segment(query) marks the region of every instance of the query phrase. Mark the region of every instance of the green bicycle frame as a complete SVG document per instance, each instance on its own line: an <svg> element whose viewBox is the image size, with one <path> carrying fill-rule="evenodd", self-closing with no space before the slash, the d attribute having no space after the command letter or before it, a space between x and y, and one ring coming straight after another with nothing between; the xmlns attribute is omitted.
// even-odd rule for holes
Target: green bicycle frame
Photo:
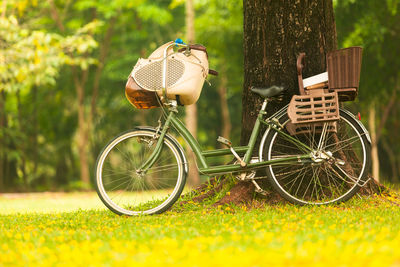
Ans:
<svg viewBox="0 0 400 267"><path fill-rule="evenodd" d="M312 150L310 147L289 135L281 131L279 126L274 121L269 118L266 121L264 118L266 114L267 99L265 99L254 126L247 146L243 146L231 147L238 153L244 153L243 161L247 164L244 168L239 164L233 164L214 166L208 166L206 158L227 155L232 155L231 149L219 149L203 151L195 138L191 134L180 120L176 116L177 111L176 106L170 107L168 115L164 125L160 131L155 149L145 163L139 168L140 172L146 172L153 165L160 155L162 149L164 136L172 124L177 131L185 140L191 148L196 156L200 173L208 175L239 171L245 171L270 165L281 163L298 162L304 160L310 159ZM250 162L253 154L254 149L260 130L261 124L264 124L273 129L304 151L304 155L290 157L258 162Z"/></svg>

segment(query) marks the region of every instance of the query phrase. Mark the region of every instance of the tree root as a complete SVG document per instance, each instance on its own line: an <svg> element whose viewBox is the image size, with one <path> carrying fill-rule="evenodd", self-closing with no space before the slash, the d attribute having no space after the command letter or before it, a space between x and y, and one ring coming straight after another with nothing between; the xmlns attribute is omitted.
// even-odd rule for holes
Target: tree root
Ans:
<svg viewBox="0 0 400 267"><path fill-rule="evenodd" d="M230 191L220 200L216 202L213 206L218 206L226 204L234 204L236 205L244 203L248 203L252 201L254 194L253 195L254 190L254 186L251 182L245 181L240 181L232 187Z"/></svg>
<svg viewBox="0 0 400 267"><path fill-rule="evenodd" d="M196 203L199 203L205 200L214 196L222 190L224 186L229 180L228 178L227 180L225 175L221 175L223 176L217 176L213 177L208 181L203 183L193 190L186 194L181 196L182 199L186 199L187 197L191 195L196 195L190 199L192 201ZM182 201L179 205L184 205L188 203L188 201Z"/></svg>
<svg viewBox="0 0 400 267"><path fill-rule="evenodd" d="M193 190L198 193L203 193L209 189L209 185L211 184L211 185L215 186L215 185L217 182L217 177L214 177L210 178L210 180L201 184L196 188ZM222 175L221 178L223 178Z"/></svg>
<svg viewBox="0 0 400 267"><path fill-rule="evenodd" d="M287 203L287 201L271 188L271 187L267 181L258 180L262 187L267 191L267 195L255 194L255 187L251 181L239 181L219 200L212 205L213 207L229 204L240 205L244 205L249 209L262 207L266 205L274 206L280 204ZM208 181L202 184L192 191L182 196L184 198L189 195L196 195L190 199L196 203L201 203L207 199L211 199L223 190L226 190L226 185L232 181L230 175L214 176ZM379 183L369 175L370 181L365 186L360 189L359 194L363 196L370 196L375 194L382 195L390 193L390 189ZM183 201L179 204L184 205L188 203L188 201ZM396 205L400 205L397 202Z"/></svg>
<svg viewBox="0 0 400 267"><path fill-rule="evenodd" d="M225 179L225 176L222 176L220 182L214 187L209 190L198 196L193 198L192 201L195 202L199 203L208 198L212 197L216 194L220 192L223 188L227 181L227 179ZM215 181L216 177L214 177L214 183L213 183L215 186ZM207 189L207 186L206 187Z"/></svg>
<svg viewBox="0 0 400 267"><path fill-rule="evenodd" d="M268 193L269 194L265 196L263 195L261 199L267 204L272 206L284 203L288 203L285 199L280 196L277 192L273 191L269 191Z"/></svg>
<svg viewBox="0 0 400 267"><path fill-rule="evenodd" d="M360 189L359 194L362 195L366 196L376 194L380 195L381 194L390 190L382 184L377 181L370 175L368 175L368 178L370 178L369 182L363 187Z"/></svg>

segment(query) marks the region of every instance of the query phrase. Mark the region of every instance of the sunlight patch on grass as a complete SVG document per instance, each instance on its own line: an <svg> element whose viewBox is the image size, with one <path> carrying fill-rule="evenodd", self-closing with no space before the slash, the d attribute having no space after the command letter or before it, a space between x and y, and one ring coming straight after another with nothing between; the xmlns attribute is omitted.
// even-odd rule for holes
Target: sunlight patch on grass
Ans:
<svg viewBox="0 0 400 267"><path fill-rule="evenodd" d="M98 209L106 209L99 198L96 192L74 193L60 193L46 192L44 193L22 193L0 194L0 214L30 213L43 213L66 212L71 212L79 210Z"/></svg>

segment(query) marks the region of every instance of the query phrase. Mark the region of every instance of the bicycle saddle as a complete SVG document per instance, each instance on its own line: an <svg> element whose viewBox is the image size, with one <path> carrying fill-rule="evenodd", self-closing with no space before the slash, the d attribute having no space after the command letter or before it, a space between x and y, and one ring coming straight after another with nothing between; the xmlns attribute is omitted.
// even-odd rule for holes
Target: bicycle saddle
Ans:
<svg viewBox="0 0 400 267"><path fill-rule="evenodd" d="M253 92L258 94L264 98L273 97L280 94L285 90L284 87L280 87L275 85L268 88L258 87L256 87L253 86L249 89Z"/></svg>

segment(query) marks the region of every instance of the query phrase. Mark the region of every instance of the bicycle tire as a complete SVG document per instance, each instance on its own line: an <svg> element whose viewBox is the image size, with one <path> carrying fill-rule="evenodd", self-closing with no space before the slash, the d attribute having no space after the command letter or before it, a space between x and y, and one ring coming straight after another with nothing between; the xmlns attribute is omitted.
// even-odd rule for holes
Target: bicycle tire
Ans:
<svg viewBox="0 0 400 267"><path fill-rule="evenodd" d="M149 127L145 128L137 128L122 133L111 140L103 149L99 155L96 164L95 171L96 183L95 181L96 190L101 200L110 210L119 215L133 215L162 213L171 207L179 197L183 190L186 180L188 171L186 158L181 147L174 137L166 134L163 141L163 146L160 157L158 159L146 174L138 174L136 171L147 158L153 150L158 139L155 129Z"/></svg>
<svg viewBox="0 0 400 267"><path fill-rule="evenodd" d="M346 201L356 194L366 179L371 162L370 151L370 144L367 138L368 134L354 117L344 110L340 110L340 119L337 123L337 131L328 132L326 145L322 150L331 152L336 161L328 160L321 163L317 163L311 160L309 162L303 161L295 163L283 165L271 165L266 168L267 177L273 188L285 199L292 203L301 205L310 204L318 205L334 203L338 203ZM263 150L262 157L266 160L271 160L275 158L284 157L279 148L286 148L285 154L296 155L296 150L300 151L300 149L280 135L275 130L271 129L261 143L259 148ZM310 147L316 147L319 134L315 131L310 130L310 132L296 136L297 140L308 141ZM279 120L283 127L283 131L288 133L286 126L290 121L286 112Z"/></svg>

